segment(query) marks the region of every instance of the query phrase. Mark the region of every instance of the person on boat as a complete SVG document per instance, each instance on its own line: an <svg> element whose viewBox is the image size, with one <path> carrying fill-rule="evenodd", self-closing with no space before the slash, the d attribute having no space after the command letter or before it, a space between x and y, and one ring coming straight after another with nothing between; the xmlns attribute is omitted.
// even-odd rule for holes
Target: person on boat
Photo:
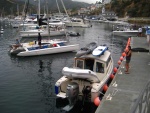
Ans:
<svg viewBox="0 0 150 113"><path fill-rule="evenodd" d="M21 46L19 39L16 39L15 45L13 45L14 49L16 49Z"/></svg>
<svg viewBox="0 0 150 113"><path fill-rule="evenodd" d="M125 65L126 69L125 73L128 74L129 74L129 65L131 58L132 53L131 46L128 46L128 51L126 53L126 61Z"/></svg>
<svg viewBox="0 0 150 113"><path fill-rule="evenodd" d="M38 44L41 49L41 40L42 38L39 32L38 35Z"/></svg>
<svg viewBox="0 0 150 113"><path fill-rule="evenodd" d="M138 36L141 37L142 35L142 29L143 28L139 27L138 32Z"/></svg>

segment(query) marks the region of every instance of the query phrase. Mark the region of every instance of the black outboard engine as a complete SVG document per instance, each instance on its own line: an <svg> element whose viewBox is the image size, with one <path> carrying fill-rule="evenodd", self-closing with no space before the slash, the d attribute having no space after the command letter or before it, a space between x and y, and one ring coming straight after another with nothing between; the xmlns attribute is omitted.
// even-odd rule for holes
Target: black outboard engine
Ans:
<svg viewBox="0 0 150 113"><path fill-rule="evenodd" d="M71 106L75 105L76 101L78 100L79 90L79 86L76 82L72 82L68 84L67 87L66 95L69 102L70 107Z"/></svg>

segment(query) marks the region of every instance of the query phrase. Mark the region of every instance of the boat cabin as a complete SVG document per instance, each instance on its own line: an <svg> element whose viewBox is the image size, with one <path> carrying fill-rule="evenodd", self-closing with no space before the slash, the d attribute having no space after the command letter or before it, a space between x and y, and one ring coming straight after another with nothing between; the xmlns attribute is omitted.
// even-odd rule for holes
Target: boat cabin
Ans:
<svg viewBox="0 0 150 113"><path fill-rule="evenodd" d="M74 18L70 21L74 22L78 22L76 23L83 22L83 20L79 18Z"/></svg>
<svg viewBox="0 0 150 113"><path fill-rule="evenodd" d="M75 60L74 67L77 68L84 69L88 69L92 71L97 73L98 74L106 74L109 69L110 65L111 65L112 61L111 55L109 51L105 51L104 54L103 54L99 56L93 56L92 54L84 55L78 58L75 58Z"/></svg>

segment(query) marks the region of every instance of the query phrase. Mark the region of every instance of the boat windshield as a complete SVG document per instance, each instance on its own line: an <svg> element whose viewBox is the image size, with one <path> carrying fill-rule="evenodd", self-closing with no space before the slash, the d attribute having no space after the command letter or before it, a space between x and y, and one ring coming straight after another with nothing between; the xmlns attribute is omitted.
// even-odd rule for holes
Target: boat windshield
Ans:
<svg viewBox="0 0 150 113"><path fill-rule="evenodd" d="M100 73L104 73L104 64L99 62L96 62L96 72Z"/></svg>
<svg viewBox="0 0 150 113"><path fill-rule="evenodd" d="M85 69L89 69L89 70L93 71L94 61L93 59L85 59Z"/></svg>
<svg viewBox="0 0 150 113"><path fill-rule="evenodd" d="M93 71L94 61L94 59L83 59L85 60L81 59L76 59L76 67L82 69L88 69L92 71Z"/></svg>
<svg viewBox="0 0 150 113"><path fill-rule="evenodd" d="M84 61L82 60L76 60L76 67L82 69L83 69L84 63L83 65Z"/></svg>

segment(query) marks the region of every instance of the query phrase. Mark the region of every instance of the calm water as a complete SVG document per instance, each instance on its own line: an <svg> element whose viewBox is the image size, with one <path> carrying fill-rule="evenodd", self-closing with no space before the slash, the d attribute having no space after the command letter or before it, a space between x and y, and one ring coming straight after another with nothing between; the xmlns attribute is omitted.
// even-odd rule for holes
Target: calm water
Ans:
<svg viewBox="0 0 150 113"><path fill-rule="evenodd" d="M56 81L62 76L61 71L64 66L72 67L73 63L73 59L75 54L75 52L50 55L39 56L29 57L20 57L10 56L8 53L9 45L15 42L16 37L17 33L16 34L17 29L12 29L10 25L6 23L0 23L0 27L2 25L5 31L3 35L0 35L0 113L67 113L57 106L56 105L56 97L54 91L54 86ZM112 53L114 60L114 66L116 65L126 44L127 38L115 37L111 36L112 24L94 23L92 28L69 28L69 30L74 30L82 35L79 37L68 37L67 39L71 45L76 43L80 44L80 48L91 42L94 41L100 44L107 44L107 45ZM87 107L83 108L82 111L77 107L68 113L80 113L78 112L87 113L92 113L93 111L88 110L88 112L86 111ZM20 41L24 42L32 39L25 38Z"/></svg>

